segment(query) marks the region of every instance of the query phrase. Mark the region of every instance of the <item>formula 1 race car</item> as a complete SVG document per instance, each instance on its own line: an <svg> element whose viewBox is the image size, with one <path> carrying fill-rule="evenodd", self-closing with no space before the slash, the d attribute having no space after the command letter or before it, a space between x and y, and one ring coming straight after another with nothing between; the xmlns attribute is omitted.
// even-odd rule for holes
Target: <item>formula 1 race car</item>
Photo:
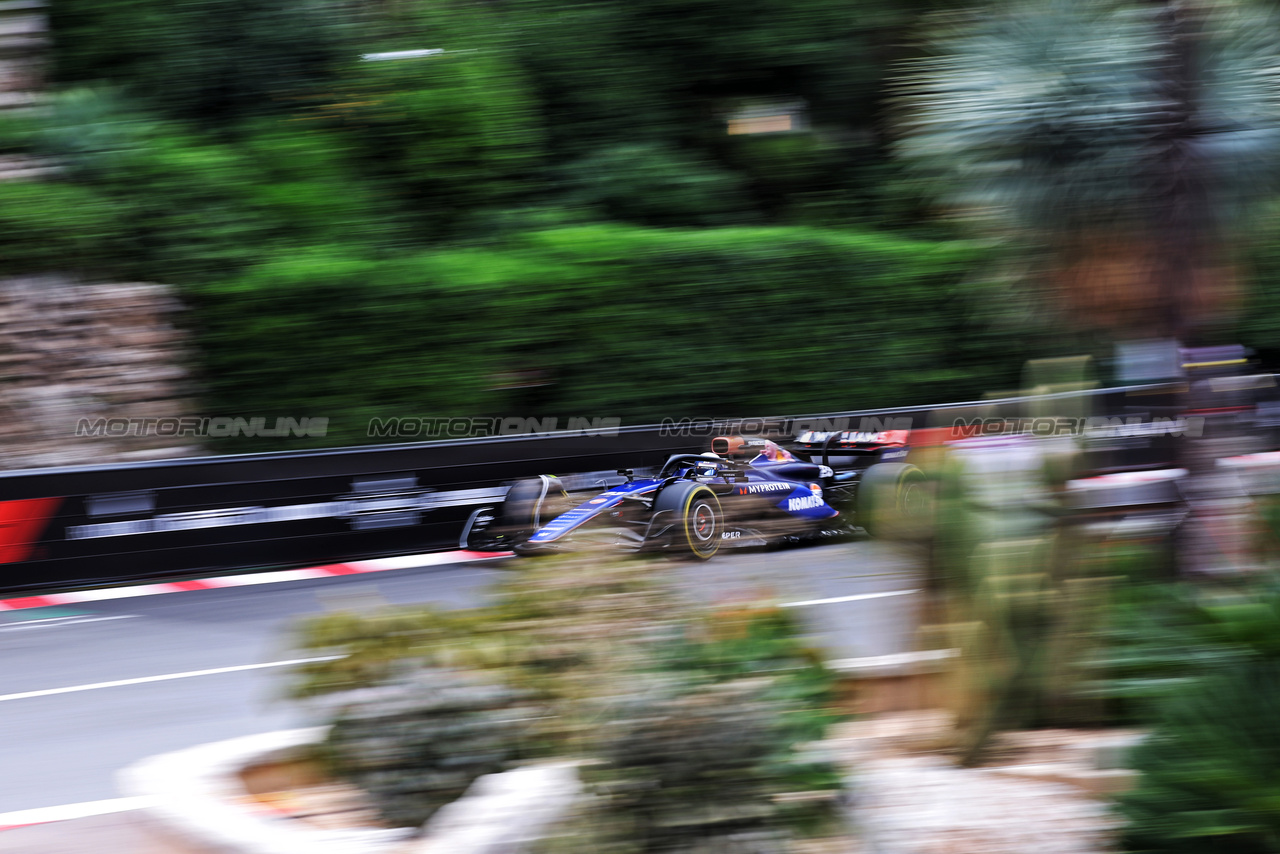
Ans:
<svg viewBox="0 0 1280 854"><path fill-rule="evenodd" d="M713 439L710 452L673 454L659 470L639 478L633 470L621 470L606 483L597 478L588 499L581 489L565 488L572 480L546 475L512 484L501 504L473 512L462 538L463 547L483 551L512 551L523 555L562 552L596 542L629 551L671 551L707 560L723 546L753 546L850 534L862 529L874 534L891 526L888 520L920 518L928 505L923 472L906 462L908 430L873 433L803 433L786 448L770 440L730 435Z"/></svg>

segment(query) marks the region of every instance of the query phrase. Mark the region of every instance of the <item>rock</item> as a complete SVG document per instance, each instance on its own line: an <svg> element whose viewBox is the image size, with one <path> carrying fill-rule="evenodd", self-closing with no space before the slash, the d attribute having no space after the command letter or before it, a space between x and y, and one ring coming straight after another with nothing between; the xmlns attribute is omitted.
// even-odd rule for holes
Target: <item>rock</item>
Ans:
<svg viewBox="0 0 1280 854"><path fill-rule="evenodd" d="M548 827L567 814L582 793L575 763L566 762L531 766L476 779L463 798L440 808L424 826L422 838L409 850L409 854L519 854L544 835Z"/></svg>
<svg viewBox="0 0 1280 854"><path fill-rule="evenodd" d="M196 411L189 389L192 384L187 346L174 321L182 309L168 286L138 283L83 284L58 276L28 276L0 280L0 412L4 413L0 467L12 469L172 457L202 452L188 438L163 437L141 428L116 437L81 428L100 419L182 417Z"/></svg>

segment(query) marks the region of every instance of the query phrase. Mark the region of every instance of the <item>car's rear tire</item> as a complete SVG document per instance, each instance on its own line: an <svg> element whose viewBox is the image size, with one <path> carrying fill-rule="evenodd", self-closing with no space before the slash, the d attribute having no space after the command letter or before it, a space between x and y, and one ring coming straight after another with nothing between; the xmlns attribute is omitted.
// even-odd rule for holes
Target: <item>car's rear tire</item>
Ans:
<svg viewBox="0 0 1280 854"><path fill-rule="evenodd" d="M668 510L672 515L670 526L672 547L699 560L709 559L718 551L724 529L723 513L717 497L713 491L702 483L682 482L669 485L657 496L653 508L655 515Z"/></svg>
<svg viewBox="0 0 1280 854"><path fill-rule="evenodd" d="M537 530L562 512L569 496L557 477L546 475L541 476L519 481L510 487L503 502L496 510L494 521L486 531L477 533L477 539L471 547L486 550L509 550L527 541Z"/></svg>
<svg viewBox="0 0 1280 854"><path fill-rule="evenodd" d="M857 524L872 536L881 539L919 540L928 538L932 527L932 500L926 475L916 466L904 463L879 463L869 467L860 479L857 496Z"/></svg>

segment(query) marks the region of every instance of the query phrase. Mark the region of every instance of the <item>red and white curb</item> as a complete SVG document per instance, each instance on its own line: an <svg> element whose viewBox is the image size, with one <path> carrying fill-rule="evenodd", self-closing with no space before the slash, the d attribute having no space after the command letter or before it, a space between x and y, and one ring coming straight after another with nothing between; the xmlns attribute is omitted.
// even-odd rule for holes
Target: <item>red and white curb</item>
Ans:
<svg viewBox="0 0 1280 854"><path fill-rule="evenodd" d="M480 561L508 557L509 553L497 553L458 550L452 551L365 560L300 569L221 576L199 579L27 596L0 600L0 612L51 606L62 606L117 599L208 589L226 588L424 567Z"/></svg>
<svg viewBox="0 0 1280 854"><path fill-rule="evenodd" d="M9 830L41 824L99 816L142 809L152 805L154 798L135 796L75 804L70 804L4 813L0 813L0 831Z"/></svg>

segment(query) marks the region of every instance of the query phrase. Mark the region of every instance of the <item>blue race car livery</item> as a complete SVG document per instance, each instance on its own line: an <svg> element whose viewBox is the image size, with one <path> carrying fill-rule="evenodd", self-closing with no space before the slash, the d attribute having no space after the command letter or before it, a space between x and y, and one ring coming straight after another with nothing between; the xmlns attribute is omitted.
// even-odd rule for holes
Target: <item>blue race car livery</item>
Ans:
<svg viewBox="0 0 1280 854"><path fill-rule="evenodd" d="M881 462L882 458L899 459L906 455L906 430L872 434L844 433L805 433L787 449L770 440L732 436L714 438L710 453L673 455L660 469L639 477L633 470L620 470L603 491L573 495L560 478L546 475L513 484L500 505L478 509L469 520L461 545L476 550L510 550L522 555L562 552L594 543L630 551L672 551L707 560L723 546L737 547L835 536L870 527L867 519L858 519L860 490L866 505L870 490L882 494L884 484L894 491L890 504L905 509L919 504L909 496L925 480L917 468L901 463ZM867 491L869 480L878 487Z"/></svg>

